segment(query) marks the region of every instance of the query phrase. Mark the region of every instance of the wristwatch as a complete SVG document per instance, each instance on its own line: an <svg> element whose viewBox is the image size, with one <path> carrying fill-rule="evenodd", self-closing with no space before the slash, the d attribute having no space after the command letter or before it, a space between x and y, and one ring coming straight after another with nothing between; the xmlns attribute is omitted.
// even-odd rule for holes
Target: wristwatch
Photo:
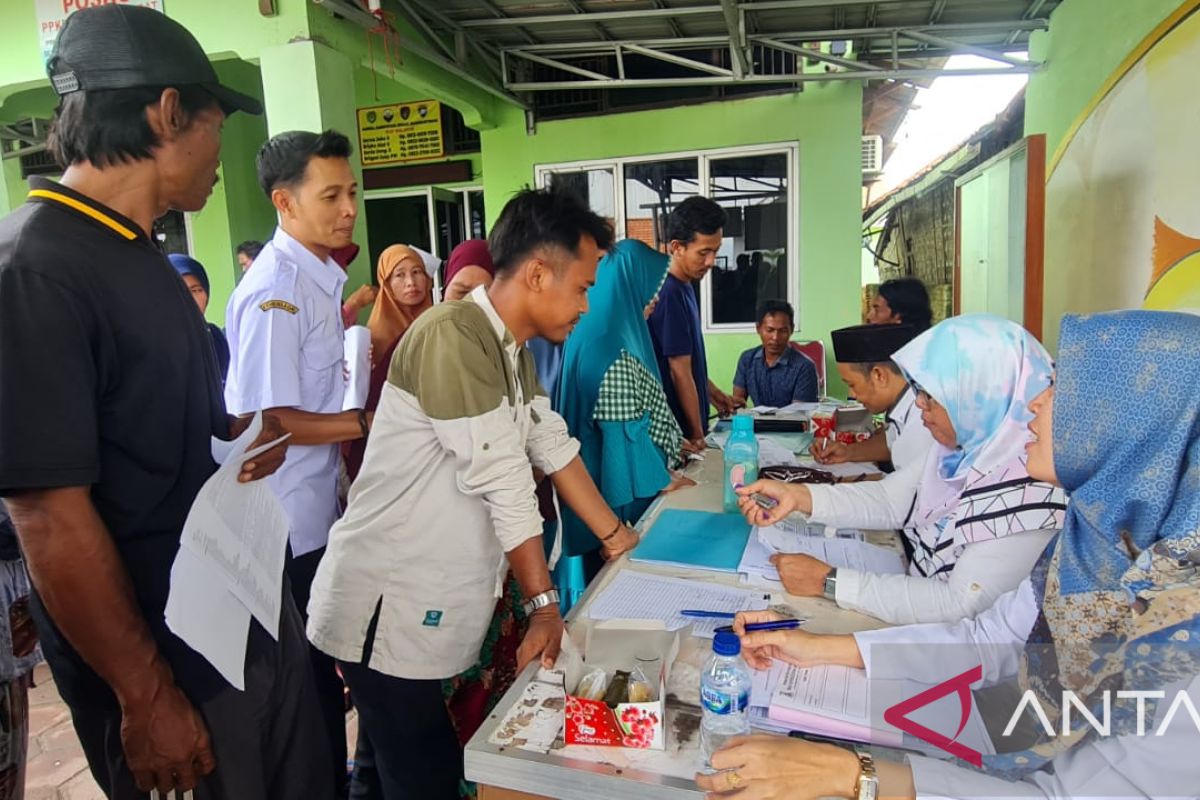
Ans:
<svg viewBox="0 0 1200 800"><path fill-rule="evenodd" d="M860 770L857 780L857 800L876 800L878 796L878 779L873 758L868 752L856 749L855 752L859 760Z"/></svg>
<svg viewBox="0 0 1200 800"><path fill-rule="evenodd" d="M551 589L535 596L523 604L523 609L526 615L530 615L542 608L559 604L560 600L559 592L555 589Z"/></svg>
<svg viewBox="0 0 1200 800"><path fill-rule="evenodd" d="M833 566L824 578L823 591L823 597L831 601L836 601L837 568Z"/></svg>

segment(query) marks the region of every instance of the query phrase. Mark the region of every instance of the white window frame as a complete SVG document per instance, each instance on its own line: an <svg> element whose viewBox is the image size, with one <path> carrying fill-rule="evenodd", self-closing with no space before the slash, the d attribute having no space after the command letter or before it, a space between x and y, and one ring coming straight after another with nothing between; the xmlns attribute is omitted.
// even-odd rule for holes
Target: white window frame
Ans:
<svg viewBox="0 0 1200 800"><path fill-rule="evenodd" d="M615 233L618 240L626 238L625 167L629 165L679 159L694 158L698 160L699 196L711 197L710 161L747 156L783 154L787 156L787 270L788 300L796 310L796 328L801 328L799 294L801 271L799 244L799 142L791 141L734 147L667 152L635 156L534 164L536 186L548 187L552 175L556 173L611 169L614 177ZM754 332L754 322L716 324L711 320L712 282L711 273L701 283L700 292L702 329L705 334Z"/></svg>

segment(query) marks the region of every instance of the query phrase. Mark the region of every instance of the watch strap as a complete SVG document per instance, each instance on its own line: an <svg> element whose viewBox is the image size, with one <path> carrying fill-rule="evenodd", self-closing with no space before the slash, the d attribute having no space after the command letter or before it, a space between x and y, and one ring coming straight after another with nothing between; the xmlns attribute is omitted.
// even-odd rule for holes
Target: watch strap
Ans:
<svg viewBox="0 0 1200 800"><path fill-rule="evenodd" d="M557 589L551 589L534 596L523 604L523 609L526 615L530 615L543 608L553 605L557 605L560 601L560 596Z"/></svg>
<svg viewBox="0 0 1200 800"><path fill-rule="evenodd" d="M858 758L860 768L857 780L857 800L877 800L878 792L878 778L873 758L870 753L856 748L855 753Z"/></svg>
<svg viewBox="0 0 1200 800"><path fill-rule="evenodd" d="M828 600L836 602L836 596L837 568L833 567L825 576L823 586L823 596Z"/></svg>

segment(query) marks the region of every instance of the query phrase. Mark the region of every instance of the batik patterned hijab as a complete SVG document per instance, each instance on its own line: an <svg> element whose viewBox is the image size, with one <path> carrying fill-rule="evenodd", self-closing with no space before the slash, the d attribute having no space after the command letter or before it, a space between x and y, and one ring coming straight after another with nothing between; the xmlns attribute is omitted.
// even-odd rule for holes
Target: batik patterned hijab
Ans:
<svg viewBox="0 0 1200 800"><path fill-rule="evenodd" d="M1200 464L1200 317L1179 313L1126 311L1090 316L1067 316L1062 325L1053 420L1055 472L1071 498L1062 534L1033 571L1033 586L1041 607L1022 665L1021 688L1034 690L1053 727L1060 733L1063 690L1073 690L1101 720L1103 692L1110 690L1112 736L1136 731L1136 702L1117 698L1117 690L1161 690L1200 674ZM1026 751L987 758L988 770L1018 778L1095 735L1080 713L1070 734L1043 741ZM1144 718L1154 719L1150 702Z"/></svg>

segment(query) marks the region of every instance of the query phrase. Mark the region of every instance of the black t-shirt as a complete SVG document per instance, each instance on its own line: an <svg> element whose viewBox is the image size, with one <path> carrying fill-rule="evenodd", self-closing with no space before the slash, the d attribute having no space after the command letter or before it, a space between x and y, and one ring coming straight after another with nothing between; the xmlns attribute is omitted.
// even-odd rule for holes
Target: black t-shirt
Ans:
<svg viewBox="0 0 1200 800"><path fill-rule="evenodd" d="M188 511L201 485L215 470L209 437L228 433L218 368L206 325L183 282L151 239L132 221L63 186L34 177L29 201L0 223L0 496L17 490L90 486L92 500L121 554L145 619L181 684L193 694L206 695L222 681L205 660L168 631L163 619L170 572ZM43 607L35 600L45 652L68 702L86 702L99 680L46 619Z"/></svg>

